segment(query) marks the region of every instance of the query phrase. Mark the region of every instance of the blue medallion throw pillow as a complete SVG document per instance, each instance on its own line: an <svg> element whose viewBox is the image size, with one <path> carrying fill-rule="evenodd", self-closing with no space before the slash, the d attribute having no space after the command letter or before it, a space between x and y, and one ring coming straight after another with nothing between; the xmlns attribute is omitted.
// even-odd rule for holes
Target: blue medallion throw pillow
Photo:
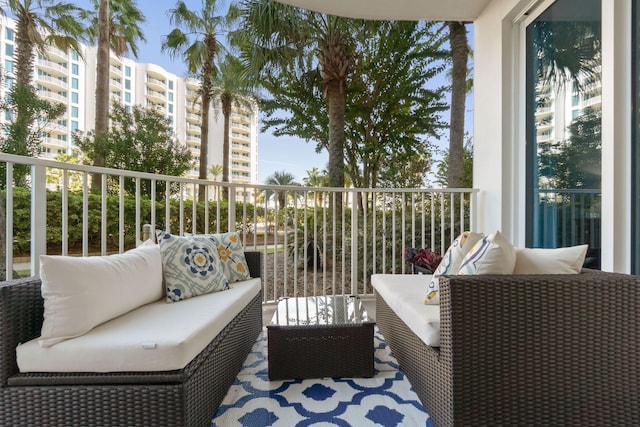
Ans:
<svg viewBox="0 0 640 427"><path fill-rule="evenodd" d="M250 279L248 267L244 253L244 248L239 233L235 232L229 232L227 233L210 235L211 239L216 243L217 253L221 261L225 275L230 282L235 282Z"/></svg>
<svg viewBox="0 0 640 427"><path fill-rule="evenodd" d="M229 282L225 275L215 244L209 239L194 239L190 237L180 237L158 230L157 237L162 257L163 273L165 282L167 302L174 302L199 295L230 289Z"/></svg>

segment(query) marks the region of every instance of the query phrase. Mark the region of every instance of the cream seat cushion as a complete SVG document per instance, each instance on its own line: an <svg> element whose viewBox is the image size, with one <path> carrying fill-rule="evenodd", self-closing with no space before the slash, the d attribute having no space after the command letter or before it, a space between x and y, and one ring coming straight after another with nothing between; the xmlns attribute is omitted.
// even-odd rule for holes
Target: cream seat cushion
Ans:
<svg viewBox="0 0 640 427"><path fill-rule="evenodd" d="M427 305L422 302L425 288L431 279L431 275L373 274L371 278L372 286L404 323L427 345L435 347L440 347L440 305Z"/></svg>
<svg viewBox="0 0 640 427"><path fill-rule="evenodd" d="M261 280L256 278L232 284L228 291L207 294L170 304L163 299L143 306L100 325L81 336L63 341L53 346L42 348L35 339L17 347L17 362L21 372L103 372L176 370L183 368L211 342L230 321L261 291Z"/></svg>

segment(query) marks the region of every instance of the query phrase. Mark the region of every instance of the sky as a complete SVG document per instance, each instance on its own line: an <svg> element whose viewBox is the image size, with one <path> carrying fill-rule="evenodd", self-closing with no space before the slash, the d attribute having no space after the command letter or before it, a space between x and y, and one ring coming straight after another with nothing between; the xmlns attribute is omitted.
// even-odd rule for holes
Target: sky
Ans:
<svg viewBox="0 0 640 427"><path fill-rule="evenodd" d="M308 171L315 167L321 170L326 168L329 155L325 152L319 154L315 152L315 143L291 137L274 137L269 130L259 134L258 139L258 183L264 183L265 179L276 171L285 171L293 175L298 183L302 183ZM161 54L161 45L162 37L168 34L174 27L170 25L167 11L175 6L175 2L171 0L137 0L138 7L146 17L146 22L142 27L147 44L140 43L138 57L131 59L141 63L152 63L160 66L169 72L182 76L186 74L187 69L183 62L178 59L173 59L167 54ZM202 0L184 0L188 7L192 10L201 10ZM82 7L88 9L92 7L90 0L68 0Z"/></svg>

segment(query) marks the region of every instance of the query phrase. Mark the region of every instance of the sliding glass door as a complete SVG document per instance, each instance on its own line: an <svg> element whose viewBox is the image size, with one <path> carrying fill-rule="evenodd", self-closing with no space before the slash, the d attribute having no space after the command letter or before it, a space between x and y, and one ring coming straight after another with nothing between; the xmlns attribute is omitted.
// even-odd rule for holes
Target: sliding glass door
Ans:
<svg viewBox="0 0 640 427"><path fill-rule="evenodd" d="M600 268L601 151L601 0L557 0L530 22L526 29L526 89L527 191L526 246L550 248L589 243L586 265Z"/></svg>

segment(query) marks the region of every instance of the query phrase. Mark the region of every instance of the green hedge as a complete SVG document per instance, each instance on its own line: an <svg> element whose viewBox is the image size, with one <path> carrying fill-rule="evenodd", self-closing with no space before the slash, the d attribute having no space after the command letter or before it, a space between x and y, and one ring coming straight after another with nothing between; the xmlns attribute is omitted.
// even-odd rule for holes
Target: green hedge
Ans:
<svg viewBox="0 0 640 427"><path fill-rule="evenodd" d="M14 254L17 256L29 253L31 230L31 193L29 188L14 188L13 204L14 208L13 226L14 240ZM62 244L62 191L47 191L47 240L48 252L57 253ZM68 192L67 229L68 246L71 253L82 249L82 231L83 203L82 192ZM101 243L101 196L90 194L88 198L88 240L90 249L99 250ZM119 245L119 222L120 196L107 196L107 246L109 251L117 250ZM126 249L135 246L136 204L135 197L125 195L123 199L124 211L124 240ZM208 202L209 218L209 231L215 231L219 222L221 231L227 231L227 201L220 203L220 217L217 216L218 207L216 202ZM178 200L170 200L170 229L176 233L180 228L180 204ZM184 231L192 232L193 214L192 201L184 200L183 205ZM140 198L140 224L149 223L151 216L151 201L147 198ZM165 200L156 202L156 229L165 229ZM204 232L204 203L197 203L196 216L197 232ZM242 203L236 203L236 217L240 222L245 208ZM254 206L247 203L246 212L249 221L254 219ZM6 193L3 189L1 197L6 198ZM263 209L259 209L258 213L263 213Z"/></svg>

